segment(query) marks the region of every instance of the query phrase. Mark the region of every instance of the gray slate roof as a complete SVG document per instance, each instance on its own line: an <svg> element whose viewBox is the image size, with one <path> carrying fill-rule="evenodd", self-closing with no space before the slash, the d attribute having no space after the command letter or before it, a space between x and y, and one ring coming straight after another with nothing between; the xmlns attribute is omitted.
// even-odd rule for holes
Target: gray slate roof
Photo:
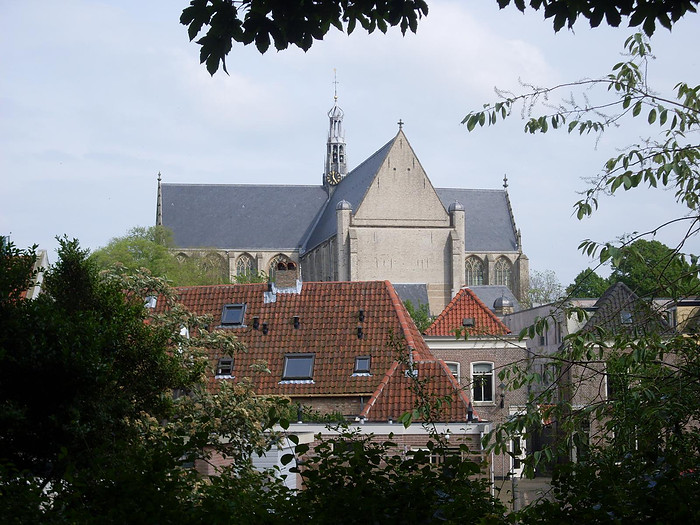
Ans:
<svg viewBox="0 0 700 525"><path fill-rule="evenodd" d="M429 305L429 302L426 284L402 284L392 283L394 288L402 302L410 300L412 305L417 309L423 304Z"/></svg>
<svg viewBox="0 0 700 525"><path fill-rule="evenodd" d="M482 302L489 308L493 310L494 302L498 299L502 297L511 301L514 308L514 312L517 312L521 310L519 302L508 287L500 285L479 285L475 286L469 286L468 288L473 291Z"/></svg>
<svg viewBox="0 0 700 525"><path fill-rule="evenodd" d="M175 245L184 248L211 248L244 250L253 249L289 250L298 248L308 233L313 222L327 199L327 194L322 186L252 185L222 185L168 184L162 183L162 203L163 225L173 230Z"/></svg>
<svg viewBox="0 0 700 525"><path fill-rule="evenodd" d="M437 188L437 193L446 209L449 209L449 205L457 201L464 205L465 211L465 252L503 252L518 251L516 236L506 190Z"/></svg>
<svg viewBox="0 0 700 525"><path fill-rule="evenodd" d="M163 225L173 230L175 245L184 248L193 248L292 250L300 248L302 254L334 236L337 228L336 205L343 200L349 202L353 210L357 210L396 137L386 144L347 175L329 195L323 186L162 184L162 209ZM465 206L465 253L491 252L505 253L518 250L515 229L506 190L435 188L446 211L456 200Z"/></svg>

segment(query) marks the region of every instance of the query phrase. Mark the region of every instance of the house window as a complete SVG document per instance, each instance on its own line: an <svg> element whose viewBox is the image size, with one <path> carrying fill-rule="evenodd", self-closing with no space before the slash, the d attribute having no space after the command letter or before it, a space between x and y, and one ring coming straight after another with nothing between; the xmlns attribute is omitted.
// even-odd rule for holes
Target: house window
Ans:
<svg viewBox="0 0 700 525"><path fill-rule="evenodd" d="M246 306L245 304L227 304L223 307L221 319L221 326L226 327L231 327L242 326L244 318Z"/></svg>
<svg viewBox="0 0 700 525"><path fill-rule="evenodd" d="M473 256L466 259L465 264L465 285L470 286L483 285L483 262L478 258Z"/></svg>
<svg viewBox="0 0 700 525"><path fill-rule="evenodd" d="M370 375L370 363L371 359L370 356L359 356L355 358L354 374L363 374Z"/></svg>
<svg viewBox="0 0 700 525"><path fill-rule="evenodd" d="M231 377L233 370L233 365L234 361L230 358L222 358L218 360L216 373L216 377Z"/></svg>
<svg viewBox="0 0 700 525"><path fill-rule="evenodd" d="M311 380L312 378L314 359L314 354L289 354L285 356L283 375L282 380Z"/></svg>
<svg viewBox="0 0 700 525"><path fill-rule="evenodd" d="M620 312L621 322L623 324L632 324L632 313L628 311L624 310Z"/></svg>
<svg viewBox="0 0 700 525"><path fill-rule="evenodd" d="M561 322L557 322L555 326L555 335L556 343L559 344L561 343L563 338L562 335L563 331Z"/></svg>
<svg viewBox="0 0 700 525"><path fill-rule="evenodd" d="M246 254L243 254L237 259L236 264L236 275L239 277L247 277L253 274L254 262L252 257Z"/></svg>
<svg viewBox="0 0 700 525"><path fill-rule="evenodd" d="M445 363L450 371L457 381L459 384L460 380L460 363L456 362L445 362Z"/></svg>
<svg viewBox="0 0 700 525"><path fill-rule="evenodd" d="M472 370L473 399L475 403L492 403L494 400L494 392L493 363L472 363Z"/></svg>
<svg viewBox="0 0 700 525"><path fill-rule="evenodd" d="M502 257L495 263L494 268L494 276L495 282L492 284L498 285L502 285L507 287L512 290L512 270L510 262L506 259Z"/></svg>

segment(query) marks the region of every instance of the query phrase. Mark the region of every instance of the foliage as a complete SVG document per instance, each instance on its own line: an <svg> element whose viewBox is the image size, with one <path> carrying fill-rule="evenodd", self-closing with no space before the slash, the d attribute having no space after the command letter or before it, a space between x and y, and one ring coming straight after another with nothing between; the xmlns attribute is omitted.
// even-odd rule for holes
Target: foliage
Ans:
<svg viewBox="0 0 700 525"><path fill-rule="evenodd" d="M424 303L420 303L417 309L410 300L404 301L404 305L419 331L422 333L431 325L434 319L430 314L429 305Z"/></svg>
<svg viewBox="0 0 700 525"><path fill-rule="evenodd" d="M623 282L628 286L638 295L644 297L667 297L676 298L700 294L700 279L698 279L698 268L696 263L689 263L677 255L676 251L655 240L639 239L620 248L617 258L612 261L613 270L609 280L613 282Z"/></svg>
<svg viewBox="0 0 700 525"><path fill-rule="evenodd" d="M200 328L207 322L173 306L168 314L155 315L143 306L145 297L163 291L158 300L173 301L165 283L143 272L121 275L99 275L95 264L74 240L60 239L59 262L46 273L43 292L36 300L0 301L0 426L0 510L6 521L88 523L99 517L101 523L138 521L165 523L202 523L204 505L224 507L216 498L218 485L204 482L193 468L183 468L183 462L206 462L216 453L232 459L234 465L223 473L237 479L257 479L250 462L251 454L264 451L276 436L265 431L276 422L282 401L255 396L247 383L223 385L216 394L209 394L203 381L208 353L241 351L241 345L229 334L209 334ZM33 258L33 254L4 245L0 262L3 268L18 258ZM17 275L16 282L3 282L2 297L25 283L28 276ZM278 488L273 481L261 476L272 493ZM180 329L191 326L190 338Z"/></svg>
<svg viewBox="0 0 700 525"><path fill-rule="evenodd" d="M234 282L238 284L267 283L269 280L267 273L261 270L256 270L251 272L240 275L234 276Z"/></svg>
<svg viewBox="0 0 700 525"><path fill-rule="evenodd" d="M568 297L581 298L598 298L606 291L610 284L609 280L600 276L592 268L586 268L576 276L573 283L566 287L566 294Z"/></svg>
<svg viewBox="0 0 700 525"><path fill-rule="evenodd" d="M186 286L210 284L223 284L228 282L228 272L225 261L218 254L212 253L201 256L192 256L179 259L173 253L174 244L172 240L172 232L162 226L153 226L148 228L138 227L131 229L126 236L113 239L106 246L95 251L90 258L101 268L106 269L115 266L121 266L131 273L145 267L155 276L167 279L177 286Z"/></svg>
<svg viewBox="0 0 700 525"><path fill-rule="evenodd" d="M297 459L303 457L303 464L291 470L301 474L305 487L296 497L300 520L316 523L407 523L506 523L505 510L501 503L490 495L488 480L479 477L480 465L469 459L469 450L465 444L450 448L443 437L434 435L423 450L404 453L392 440L378 441L372 436L340 428L336 437L327 438L318 442L310 454L308 445L298 444L295 450ZM288 454L283 460L291 463L296 457Z"/></svg>
<svg viewBox="0 0 700 525"><path fill-rule="evenodd" d="M527 303L526 307L531 307L554 302L562 298L564 294L563 288L556 275L552 270L547 270L543 271L531 271L529 282L530 286L528 290Z"/></svg>
<svg viewBox="0 0 700 525"><path fill-rule="evenodd" d="M312 46L314 40L322 40L332 27L351 34L358 25L371 34L376 28L385 34L389 26L399 26L403 35L409 29L415 34L419 18L428 14L428 4L423 0L397 0L390 2L371 0L325 0L310 2L299 0L288 0L284 2L271 2L264 0L190 0L190 4L182 13L180 22L188 27L188 37L192 40L203 34L196 42L200 47L200 62L204 63L212 76L220 66L227 73L225 58L231 50L234 41L246 45L253 43L261 53L266 52L272 43L277 51L285 49L290 45L296 46L306 51Z"/></svg>
<svg viewBox="0 0 700 525"><path fill-rule="evenodd" d="M674 24L683 16L688 13L695 13L698 0L658 0L654 1L636 0L608 0L604 1L588 0L581 1L571 0L530 0L529 6L536 10L543 9L545 19L552 18L555 31L559 30L566 25L571 29L578 18L584 18L588 20L591 27L598 27L603 21L613 27L618 27L623 19L628 19L628 26L633 27L642 26L645 33L650 36L654 33L657 23L670 30ZM514 4L521 12L525 11L527 2L523 0L513 0ZM503 8L510 4L512 0L497 0L499 7Z"/></svg>

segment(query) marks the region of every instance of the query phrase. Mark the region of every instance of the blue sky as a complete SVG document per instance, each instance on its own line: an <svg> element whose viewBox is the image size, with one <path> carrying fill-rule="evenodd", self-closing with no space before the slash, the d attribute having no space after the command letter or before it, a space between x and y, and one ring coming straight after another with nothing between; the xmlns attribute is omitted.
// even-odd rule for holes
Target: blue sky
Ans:
<svg viewBox="0 0 700 525"><path fill-rule="evenodd" d="M418 34L402 37L396 28L386 35L357 33L349 36L333 31L307 53L294 49L260 55L254 47L236 46L228 58L229 76L219 73L211 78L198 60L198 46L188 41L186 28L177 21L186 1L159 0L106 2L79 0L56 2L27 0L20 2L0 1L0 116L0 231L22 247L37 243L55 261L56 234L78 238L84 247L96 249L133 227L154 224L157 172L168 182L225 183L318 184L321 180L328 122L327 113L333 103L333 69L337 69L339 105L343 108L350 166L355 166L395 136L398 119L435 187L501 188L504 174L508 176L511 202L533 270L554 270L565 285L590 262L576 250L581 239L614 240L622 234L646 230L684 213L668 191L639 191L604 199L593 218L577 222L572 207L586 185L582 178L596 175L606 159L650 131L643 118L599 139L555 133L526 136L519 115L495 127L469 134L460 123L465 114L496 98L494 87L518 91L520 81L544 86L608 73L631 30L581 27L556 34L537 11L522 15L512 7L499 12L496 0L475 2L429 1L430 14L419 23ZM689 14L669 32L661 28L651 41L657 59L648 74L658 92L669 93L678 80L700 85L700 66L696 48L700 17ZM662 231L656 238L670 245L677 241L679 231ZM684 249L699 253L697 238Z"/></svg>

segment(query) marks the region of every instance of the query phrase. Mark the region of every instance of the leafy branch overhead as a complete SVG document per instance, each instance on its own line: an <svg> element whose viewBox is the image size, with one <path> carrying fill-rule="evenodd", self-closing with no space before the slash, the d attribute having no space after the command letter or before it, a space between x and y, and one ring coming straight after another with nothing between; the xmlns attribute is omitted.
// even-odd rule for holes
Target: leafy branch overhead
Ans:
<svg viewBox="0 0 700 525"><path fill-rule="evenodd" d="M566 26L571 29L578 18L588 19L591 27L598 27L603 21L609 26L618 27L624 19L628 19L628 26L633 27L641 26L645 34L651 36L655 31L657 22L662 26L670 30L674 24L687 13L695 13L698 0L541 0L530 0L529 7L536 10L543 9L545 19L553 19L553 25L556 32ZM528 3L524 0L513 0L512 2L520 11L524 12ZM503 8L511 4L511 0L497 0L499 7Z"/></svg>
<svg viewBox="0 0 700 525"><path fill-rule="evenodd" d="M370 34L377 29L384 33L392 26L399 26L403 35L409 29L415 34L419 18L428 14L428 4L423 0L397 0L393 1L371 0L321 0L317 1L293 0L280 1L266 0L191 0L189 6L182 13L180 22L188 27L189 39L193 40L203 33L196 42L201 46L200 59L212 76L220 66L227 73L225 60L235 41L247 45L253 43L261 53L265 53L272 45L279 51L292 45L307 51L312 45L314 40L322 40L332 27L351 34L358 24Z"/></svg>
<svg viewBox="0 0 700 525"><path fill-rule="evenodd" d="M648 85L647 72L652 58L650 45L643 35L638 33L626 39L625 50L630 58L613 66L611 74L601 78L584 80L543 88L525 84L527 92L517 95L499 90L502 101L485 105L483 109L469 113L462 121L470 132L476 128L494 124L511 116L515 107L521 107L521 116L527 119L525 131L531 133L545 133L553 129L566 129L568 133L602 133L609 128L621 125L624 119L645 116L649 126L655 126L657 130L651 137L642 137L638 142L606 162L600 175L594 179L584 198L575 204L576 214L579 219L591 215L598 206L598 198L601 193L613 194L621 188L626 191L642 185L674 188L677 201L687 206L692 212L690 233L697 228L700 187L700 145L696 137L700 127L700 85L694 87L682 82L675 85L675 94L666 96L659 95ZM563 91L569 93L575 89L581 90L580 101L568 94L557 104L550 102L550 97ZM593 96L599 96L601 100L590 102ZM539 116L531 116L535 111L543 111Z"/></svg>

